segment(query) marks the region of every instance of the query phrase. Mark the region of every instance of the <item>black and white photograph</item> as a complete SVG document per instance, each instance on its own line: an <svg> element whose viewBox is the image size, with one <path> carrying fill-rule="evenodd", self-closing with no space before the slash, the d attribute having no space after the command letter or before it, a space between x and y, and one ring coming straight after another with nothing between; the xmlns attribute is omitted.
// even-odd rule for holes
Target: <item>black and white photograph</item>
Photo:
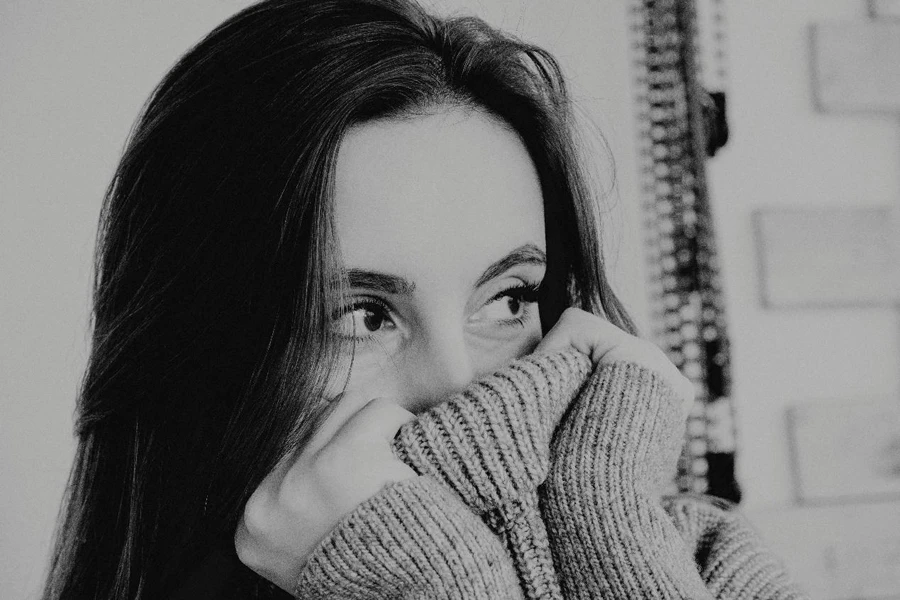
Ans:
<svg viewBox="0 0 900 600"><path fill-rule="evenodd" d="M900 0L0 0L0 598L14 600L635 600L900 600Z"/></svg>

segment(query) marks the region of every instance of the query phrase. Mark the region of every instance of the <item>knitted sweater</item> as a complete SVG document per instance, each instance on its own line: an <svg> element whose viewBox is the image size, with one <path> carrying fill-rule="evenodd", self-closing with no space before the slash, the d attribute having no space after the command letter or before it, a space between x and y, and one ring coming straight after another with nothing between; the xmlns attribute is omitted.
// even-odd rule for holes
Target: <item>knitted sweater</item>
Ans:
<svg viewBox="0 0 900 600"><path fill-rule="evenodd" d="M779 561L767 552L750 526L721 503L698 497L660 497L658 491L671 475L684 433L679 399L655 373L633 363L617 363L594 368L583 354L573 351L529 356L477 382L403 426L394 441L395 454L419 473L417 477L389 485L346 516L308 558L295 589L298 598L398 599L403 598L512 598L785 599L806 598L790 581Z"/></svg>

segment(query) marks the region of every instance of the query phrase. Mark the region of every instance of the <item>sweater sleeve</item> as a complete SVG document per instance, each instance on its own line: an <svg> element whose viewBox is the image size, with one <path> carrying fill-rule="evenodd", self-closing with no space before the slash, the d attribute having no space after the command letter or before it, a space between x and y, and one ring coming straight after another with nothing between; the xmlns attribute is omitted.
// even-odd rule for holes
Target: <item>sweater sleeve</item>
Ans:
<svg viewBox="0 0 900 600"><path fill-rule="evenodd" d="M510 556L526 598L552 599L561 597L545 527L539 508L538 487L547 477L552 432L589 373L591 364L586 356L574 350L564 352L532 355L518 360L471 385L402 427L394 441L395 454L420 474L427 474L451 488L499 537Z"/></svg>
<svg viewBox="0 0 900 600"><path fill-rule="evenodd" d="M552 465L544 492L543 507L564 597L571 599L584 598L710 599L714 597L707 589L688 548L659 501L658 490L677 459L684 430L679 399L656 373L634 363L599 364L557 431L551 450Z"/></svg>
<svg viewBox="0 0 900 600"><path fill-rule="evenodd" d="M470 509L480 515L519 502L545 481L549 467L550 441L558 422L583 384L591 368L590 360L580 352L572 350L558 353L531 355L514 361L508 366L469 385L466 389L403 425L393 441L394 454L421 475L430 475L456 492Z"/></svg>
<svg viewBox="0 0 900 600"><path fill-rule="evenodd" d="M543 500L554 556L566 598L611 598L757 600L799 600L806 597L789 579L779 561L767 550L747 523L737 514L688 497L661 499L659 492L672 475L682 443L684 423L680 400L654 372L630 362L598 366L558 430L552 446L552 464Z"/></svg>
<svg viewBox="0 0 900 600"><path fill-rule="evenodd" d="M664 499L663 506L693 552L702 578L710 592L717 598L747 598L773 600L800 600L809 598L792 580L780 559L769 551L756 531L744 517L711 498L682 495Z"/></svg>
<svg viewBox="0 0 900 600"><path fill-rule="evenodd" d="M298 581L295 594L298 599L397 600L411 598L459 599L478 598L519 599L521 595L513 567L499 540L451 491L427 476L419 476L392 484L359 506L341 521L314 551L305 564Z"/></svg>

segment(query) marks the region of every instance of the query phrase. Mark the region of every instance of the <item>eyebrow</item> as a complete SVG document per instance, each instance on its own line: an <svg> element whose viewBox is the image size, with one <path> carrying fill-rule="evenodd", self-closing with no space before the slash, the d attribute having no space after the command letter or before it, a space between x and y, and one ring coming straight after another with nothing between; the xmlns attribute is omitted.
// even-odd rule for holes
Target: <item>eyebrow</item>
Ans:
<svg viewBox="0 0 900 600"><path fill-rule="evenodd" d="M512 268L523 264L546 265L546 253L534 244L529 243L517 248L499 260L489 266L478 278L475 285L476 288L481 286Z"/></svg>
<svg viewBox="0 0 900 600"><path fill-rule="evenodd" d="M390 295L410 295L416 290L416 285L407 279L394 275L373 271L358 269L348 269L346 273L347 281L350 288L365 289ZM544 251L534 244L529 243L515 249L502 258L488 266L475 282L475 288L483 285L514 267L524 264L546 265L546 255Z"/></svg>
<svg viewBox="0 0 900 600"><path fill-rule="evenodd" d="M350 288L359 288L366 289L392 295L409 295L413 293L416 287L414 283L404 278L398 276L377 272L355 269L350 269L346 271L347 282Z"/></svg>

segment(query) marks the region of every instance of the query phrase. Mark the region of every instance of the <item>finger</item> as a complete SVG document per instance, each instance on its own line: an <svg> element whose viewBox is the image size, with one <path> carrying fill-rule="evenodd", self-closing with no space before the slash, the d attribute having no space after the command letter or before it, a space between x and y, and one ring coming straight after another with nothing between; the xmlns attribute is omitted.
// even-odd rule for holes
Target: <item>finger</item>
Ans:
<svg viewBox="0 0 900 600"><path fill-rule="evenodd" d="M574 344L577 349L591 357L593 363L599 363L612 351L629 343L632 337L622 329L605 319L593 314L580 310L574 309L566 315L568 319L564 326L579 333L575 336Z"/></svg>
<svg viewBox="0 0 900 600"><path fill-rule="evenodd" d="M273 469L260 484L260 488L276 489L296 464L305 464L330 442L341 428L369 399L359 393L353 394L342 392L329 401L331 405L327 408L325 413L319 416L319 421L312 435L307 443L282 457Z"/></svg>
<svg viewBox="0 0 900 600"><path fill-rule="evenodd" d="M679 396L685 398L693 398L694 391L691 383L683 377L660 348L648 341L635 337L607 320L582 310L571 308L565 311L557 324L548 334L549 339L546 347L557 346L572 347L590 356L594 363L624 361L640 364L664 376Z"/></svg>
<svg viewBox="0 0 900 600"><path fill-rule="evenodd" d="M598 316L576 308L568 308L561 316L559 320L543 339L536 350L544 352L573 348L590 357L596 364L610 351L629 339L629 334L608 321Z"/></svg>
<svg viewBox="0 0 900 600"><path fill-rule="evenodd" d="M401 407L397 402L384 398L376 398L369 401L346 421L335 435L332 442L337 444L352 439L371 440L382 440L388 443L392 441L399 429L406 423L416 419L415 415Z"/></svg>
<svg viewBox="0 0 900 600"><path fill-rule="evenodd" d="M314 433L302 451L302 455L313 455L330 442L347 421L367 403L371 398L357 392L355 393L342 392L330 400L330 406L327 413L323 416Z"/></svg>
<svg viewBox="0 0 900 600"><path fill-rule="evenodd" d="M252 569L258 563L257 556L255 539L251 534L245 520L245 515L242 514L235 532L234 543L237 555L241 562Z"/></svg>

